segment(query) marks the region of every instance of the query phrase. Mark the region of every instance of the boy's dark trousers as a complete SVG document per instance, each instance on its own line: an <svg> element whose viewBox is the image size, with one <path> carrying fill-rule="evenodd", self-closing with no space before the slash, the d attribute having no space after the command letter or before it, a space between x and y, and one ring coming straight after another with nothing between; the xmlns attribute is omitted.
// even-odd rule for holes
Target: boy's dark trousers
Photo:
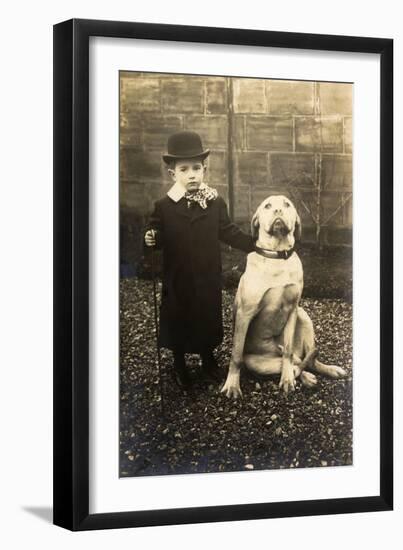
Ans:
<svg viewBox="0 0 403 550"><path fill-rule="evenodd" d="M186 364L184 351L179 348L173 349L174 363L174 375L176 383L183 389L189 388L191 385L191 379ZM212 347L201 350L200 354L202 361L202 371L210 378L217 382L221 381L221 373L214 356Z"/></svg>

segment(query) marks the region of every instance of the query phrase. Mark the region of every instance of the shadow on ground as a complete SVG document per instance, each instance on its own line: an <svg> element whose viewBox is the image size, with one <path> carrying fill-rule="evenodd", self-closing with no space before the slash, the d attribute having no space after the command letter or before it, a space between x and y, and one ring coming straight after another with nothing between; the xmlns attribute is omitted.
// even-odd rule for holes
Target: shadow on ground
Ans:
<svg viewBox="0 0 403 550"><path fill-rule="evenodd" d="M21 508L23 509L23 510L31 514L48 523L53 523L53 508L51 507L30 506L26 506Z"/></svg>

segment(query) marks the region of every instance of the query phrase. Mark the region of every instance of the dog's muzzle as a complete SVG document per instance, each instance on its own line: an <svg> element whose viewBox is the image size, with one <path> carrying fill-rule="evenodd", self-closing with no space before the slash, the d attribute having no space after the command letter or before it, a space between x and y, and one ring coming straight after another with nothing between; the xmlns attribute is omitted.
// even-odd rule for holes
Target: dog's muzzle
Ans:
<svg viewBox="0 0 403 550"><path fill-rule="evenodd" d="M273 222L270 227L268 232L270 235L274 235L276 233L281 233L281 235L285 236L290 233L290 230L286 224L283 219L278 217Z"/></svg>

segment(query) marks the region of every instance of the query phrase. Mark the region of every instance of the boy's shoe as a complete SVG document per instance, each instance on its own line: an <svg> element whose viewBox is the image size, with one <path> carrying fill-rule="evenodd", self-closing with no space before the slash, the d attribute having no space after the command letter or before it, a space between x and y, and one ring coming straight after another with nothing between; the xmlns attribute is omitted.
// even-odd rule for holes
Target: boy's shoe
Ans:
<svg viewBox="0 0 403 550"><path fill-rule="evenodd" d="M218 367L217 362L212 352L209 353L202 355L202 370L205 375L211 379L217 382L222 382L222 370Z"/></svg>
<svg viewBox="0 0 403 550"><path fill-rule="evenodd" d="M185 390L189 388L192 383L189 373L187 369L184 357L176 358L175 356L174 361L174 369L173 373L174 375L174 379L179 388Z"/></svg>

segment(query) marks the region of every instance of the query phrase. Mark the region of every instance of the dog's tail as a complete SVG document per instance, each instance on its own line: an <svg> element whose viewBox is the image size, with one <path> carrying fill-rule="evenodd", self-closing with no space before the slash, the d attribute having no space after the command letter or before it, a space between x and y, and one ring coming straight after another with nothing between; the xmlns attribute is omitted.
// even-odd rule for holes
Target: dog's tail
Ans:
<svg viewBox="0 0 403 550"><path fill-rule="evenodd" d="M333 365L328 365L322 362L317 359L315 359L314 363L314 367L315 371L325 376L332 378L342 378L348 374L343 368Z"/></svg>

